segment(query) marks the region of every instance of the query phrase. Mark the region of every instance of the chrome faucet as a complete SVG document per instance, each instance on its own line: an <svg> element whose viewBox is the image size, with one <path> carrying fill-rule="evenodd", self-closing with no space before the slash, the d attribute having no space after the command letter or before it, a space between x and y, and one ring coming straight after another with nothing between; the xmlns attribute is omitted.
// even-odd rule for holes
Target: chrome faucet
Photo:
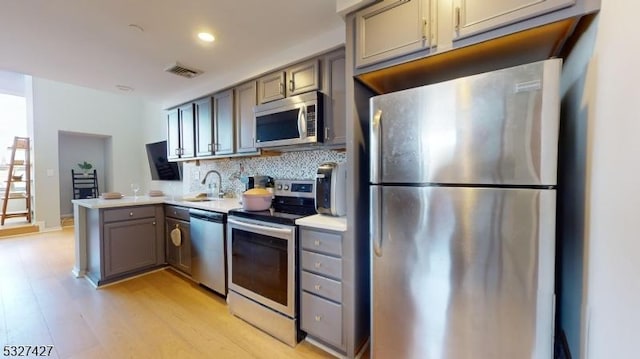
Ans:
<svg viewBox="0 0 640 359"><path fill-rule="evenodd" d="M209 175L209 174L213 173L217 175L218 179L218 190L217 197L219 198L223 198L224 194L223 190L222 192L222 187L221 176L219 172L215 170L209 170L205 175L201 182L202 185L204 185Z"/></svg>

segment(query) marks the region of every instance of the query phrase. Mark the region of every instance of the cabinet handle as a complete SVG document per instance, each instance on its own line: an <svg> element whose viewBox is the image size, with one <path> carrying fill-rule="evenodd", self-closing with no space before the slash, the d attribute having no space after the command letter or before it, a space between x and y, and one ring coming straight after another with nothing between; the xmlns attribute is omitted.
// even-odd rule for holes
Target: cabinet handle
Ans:
<svg viewBox="0 0 640 359"><path fill-rule="evenodd" d="M290 92L293 92L295 87L294 81L293 80L289 80L289 88Z"/></svg>
<svg viewBox="0 0 640 359"><path fill-rule="evenodd" d="M455 10L455 28L458 33L460 31L461 21L461 11L460 7L456 7Z"/></svg>
<svg viewBox="0 0 640 359"><path fill-rule="evenodd" d="M426 41L427 39L427 27L428 23L426 18L422 18L422 37L423 41Z"/></svg>
<svg viewBox="0 0 640 359"><path fill-rule="evenodd" d="M320 315L315 315L315 320L319 322L320 321L322 320L322 316Z"/></svg>
<svg viewBox="0 0 640 359"><path fill-rule="evenodd" d="M330 138L329 135L329 127L325 127L325 131L324 131L325 133L324 134L325 140L328 140Z"/></svg>
<svg viewBox="0 0 640 359"><path fill-rule="evenodd" d="M285 90L284 87L284 83L281 82L280 85L280 95L284 95Z"/></svg>
<svg viewBox="0 0 640 359"><path fill-rule="evenodd" d="M175 155L180 155L180 148L176 148L174 152Z"/></svg>
<svg viewBox="0 0 640 359"><path fill-rule="evenodd" d="M316 262L315 264L315 268L320 268L322 264L322 262Z"/></svg>
<svg viewBox="0 0 640 359"><path fill-rule="evenodd" d="M130 211L129 216L133 216L134 214L135 213L131 212Z"/></svg>
<svg viewBox="0 0 640 359"><path fill-rule="evenodd" d="M314 286L315 290L320 291L321 287L321 285L317 284Z"/></svg>
<svg viewBox="0 0 640 359"><path fill-rule="evenodd" d="M178 229L180 228L180 224L175 224L175 228ZM154 223L155 225L155 222Z"/></svg>
<svg viewBox="0 0 640 359"><path fill-rule="evenodd" d="M321 242L319 240L315 240L314 243L315 246L320 246Z"/></svg>
<svg viewBox="0 0 640 359"><path fill-rule="evenodd" d="M156 221L154 221L153 220L152 225L156 225Z"/></svg>
<svg viewBox="0 0 640 359"><path fill-rule="evenodd" d="M211 152L213 151L212 144L208 144L208 151Z"/></svg>

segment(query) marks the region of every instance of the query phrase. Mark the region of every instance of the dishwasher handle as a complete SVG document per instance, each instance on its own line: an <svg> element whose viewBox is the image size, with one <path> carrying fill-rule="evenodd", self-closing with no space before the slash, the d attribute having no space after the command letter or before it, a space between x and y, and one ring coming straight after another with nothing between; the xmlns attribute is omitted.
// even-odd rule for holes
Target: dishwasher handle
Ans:
<svg viewBox="0 0 640 359"><path fill-rule="evenodd" d="M225 223L225 214L220 213L216 212L207 211L191 209L189 211L190 215L190 219L197 219L206 221L210 222Z"/></svg>

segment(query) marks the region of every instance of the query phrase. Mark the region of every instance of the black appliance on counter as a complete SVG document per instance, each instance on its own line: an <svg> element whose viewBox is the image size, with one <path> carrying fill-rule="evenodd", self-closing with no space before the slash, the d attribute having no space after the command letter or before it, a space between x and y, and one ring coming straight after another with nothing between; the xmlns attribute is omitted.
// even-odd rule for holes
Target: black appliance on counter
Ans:
<svg viewBox="0 0 640 359"><path fill-rule="evenodd" d="M272 177L268 176L249 176L251 177L247 177L246 190L254 188L261 188L274 187L274 180Z"/></svg>
<svg viewBox="0 0 640 359"><path fill-rule="evenodd" d="M299 330L298 253L298 230L294 220L316 213L314 200L315 194L313 180L275 180L273 208L265 211L249 211L241 209L230 210L228 214L227 231L228 293L227 300L231 313L241 318L291 346L295 346L304 334Z"/></svg>

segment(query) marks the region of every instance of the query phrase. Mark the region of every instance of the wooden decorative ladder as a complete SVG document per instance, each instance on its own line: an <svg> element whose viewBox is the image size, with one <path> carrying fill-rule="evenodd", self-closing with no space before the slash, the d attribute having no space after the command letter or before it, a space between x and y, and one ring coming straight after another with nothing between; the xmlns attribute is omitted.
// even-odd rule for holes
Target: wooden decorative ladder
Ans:
<svg viewBox="0 0 640 359"><path fill-rule="evenodd" d="M30 141L28 137L14 137L13 146L9 148L11 151L11 157L8 166L8 171L3 200L0 226L4 225L6 218L22 217L26 217L27 222L31 223L31 181L30 150ZM7 210L9 200L21 199L26 201L24 210L9 212Z"/></svg>

